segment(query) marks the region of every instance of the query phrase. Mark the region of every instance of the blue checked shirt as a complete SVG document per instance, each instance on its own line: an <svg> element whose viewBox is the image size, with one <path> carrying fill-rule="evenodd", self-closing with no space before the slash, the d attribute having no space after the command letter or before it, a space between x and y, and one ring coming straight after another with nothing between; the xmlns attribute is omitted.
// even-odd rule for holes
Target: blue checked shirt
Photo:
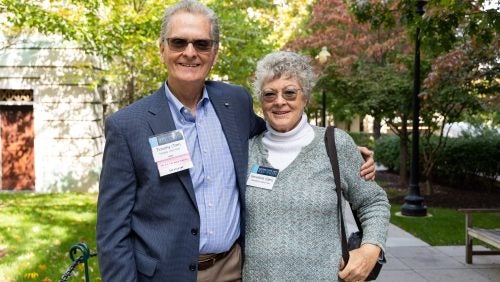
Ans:
<svg viewBox="0 0 500 282"><path fill-rule="evenodd" d="M193 185L200 216L200 254L219 253L229 250L240 234L240 205L238 199L238 192L233 161L222 127L207 93L204 87L203 95L196 108L196 116L192 115L191 110L183 105L170 91L166 84L166 94L176 127L183 130L194 167L189 170Z"/></svg>

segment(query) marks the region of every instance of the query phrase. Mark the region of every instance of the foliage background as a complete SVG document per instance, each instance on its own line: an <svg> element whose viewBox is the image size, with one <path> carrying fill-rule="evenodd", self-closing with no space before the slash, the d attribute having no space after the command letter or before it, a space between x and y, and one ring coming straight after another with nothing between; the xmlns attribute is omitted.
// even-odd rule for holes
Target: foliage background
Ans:
<svg viewBox="0 0 500 282"><path fill-rule="evenodd" d="M106 71L102 73L102 80L118 89L121 106L128 104L156 90L168 75L159 61L158 39L164 9L177 1L143 0L108 0L104 1L96 0L79 1L73 0L46 1L36 0L1 0L0 13L6 16L6 20L0 22L0 28L13 39L21 33L59 34L68 40L79 42L82 49L103 59L107 66ZM221 31L220 54L211 74L213 78L249 87L256 61L273 50L277 49L284 44L308 14L308 8L312 0L302 1L244 1L208 0L203 2L213 9L219 17Z"/></svg>
<svg viewBox="0 0 500 282"><path fill-rule="evenodd" d="M257 0L247 1L207 0L202 2L213 8L220 17L222 39L219 59L212 72L211 77L249 87L256 61L269 52L279 49L289 49L304 53L314 58L322 46L327 46L332 55L325 66L312 59L320 78L308 110L317 112L322 90L328 94L328 115L347 120L356 115L372 115L377 122L384 121L400 136L400 141L390 153L388 159L397 159L401 168L407 164L407 122L412 119L409 98L412 92L414 38L417 27L421 29L422 41L422 121L429 130L427 146L433 150L434 130L441 129L444 121L451 122L464 119L498 128L500 120L499 75L500 71L499 49L500 14L498 8L482 9L487 0L468 1L432 0L425 6L426 13L421 17L415 12L415 0L359 1L325 0L277 0L273 1ZM165 7L175 1L145 0L0 0L0 29L13 41L22 33L58 34L71 41L79 42L82 49L101 58L107 66L98 82L109 84L120 94L117 102L122 106L132 102L156 89L168 75L159 61L157 41L162 14ZM95 195L66 194L58 195L0 195L0 254L2 261L0 273L14 281L55 281L66 269L70 262L66 252L77 241L88 242L93 250L95 218ZM437 161L437 153L426 158L430 164ZM98 271L95 264L90 267L96 275ZM436 226L445 227L442 222L436 220ZM450 153L457 154L450 142ZM404 228L412 228L416 224L410 223ZM437 152L444 150L446 146L439 146Z"/></svg>
<svg viewBox="0 0 500 282"><path fill-rule="evenodd" d="M499 189L500 185L497 179L500 175L500 139L500 133L488 130L475 135L468 135L452 138L447 138L447 145L436 157L436 163L432 172L431 177L436 181L461 189L480 189L486 187L490 189ZM393 135L387 135L377 139L374 154L376 162L385 166L390 170L395 171L399 171L399 145L400 141L398 137ZM420 151L422 155L425 150L424 147L429 145L422 142ZM440 142L435 135L429 142L435 143ZM424 170L421 163L420 171Z"/></svg>

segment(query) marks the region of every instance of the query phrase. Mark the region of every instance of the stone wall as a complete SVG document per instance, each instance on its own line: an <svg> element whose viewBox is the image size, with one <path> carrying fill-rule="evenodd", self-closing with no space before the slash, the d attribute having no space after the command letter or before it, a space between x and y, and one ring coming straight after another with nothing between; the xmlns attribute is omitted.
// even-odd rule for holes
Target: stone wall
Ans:
<svg viewBox="0 0 500 282"><path fill-rule="evenodd" d="M97 191L102 152L104 140L103 133L103 94L99 92L98 82L102 64L96 57L86 54L74 43L66 42L57 36L28 35L11 38L0 34L0 89L26 89L33 90L33 101L4 101L0 103L11 105L20 105L33 104L35 139L34 143L35 159L35 192L91 191Z"/></svg>

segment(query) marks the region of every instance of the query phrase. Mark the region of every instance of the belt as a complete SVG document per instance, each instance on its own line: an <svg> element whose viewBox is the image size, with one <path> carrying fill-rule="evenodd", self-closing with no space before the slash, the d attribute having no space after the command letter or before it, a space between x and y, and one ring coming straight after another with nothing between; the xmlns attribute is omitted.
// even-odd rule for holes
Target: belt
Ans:
<svg viewBox="0 0 500 282"><path fill-rule="evenodd" d="M230 253L234 246L234 244L228 251L216 254L208 254L200 255L198 259L198 271L202 271L207 269L213 266L218 261L219 261L224 258Z"/></svg>

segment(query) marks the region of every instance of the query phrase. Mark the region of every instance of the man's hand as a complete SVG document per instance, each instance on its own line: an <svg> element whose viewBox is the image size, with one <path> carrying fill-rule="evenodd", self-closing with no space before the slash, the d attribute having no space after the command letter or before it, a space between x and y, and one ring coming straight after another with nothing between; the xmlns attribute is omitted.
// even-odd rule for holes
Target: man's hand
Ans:
<svg viewBox="0 0 500 282"><path fill-rule="evenodd" d="M361 176L365 178L367 180L375 180L375 163L373 157L373 151L372 151L365 147L358 147L362 156L365 161L361 168Z"/></svg>
<svg viewBox="0 0 500 282"><path fill-rule="evenodd" d="M363 244L360 248L349 251L349 260L348 264L344 268L344 263L342 259L340 267L341 270L338 275L342 280L346 282L355 281L364 281L371 271L375 265L380 254L381 250L378 246L371 244Z"/></svg>

